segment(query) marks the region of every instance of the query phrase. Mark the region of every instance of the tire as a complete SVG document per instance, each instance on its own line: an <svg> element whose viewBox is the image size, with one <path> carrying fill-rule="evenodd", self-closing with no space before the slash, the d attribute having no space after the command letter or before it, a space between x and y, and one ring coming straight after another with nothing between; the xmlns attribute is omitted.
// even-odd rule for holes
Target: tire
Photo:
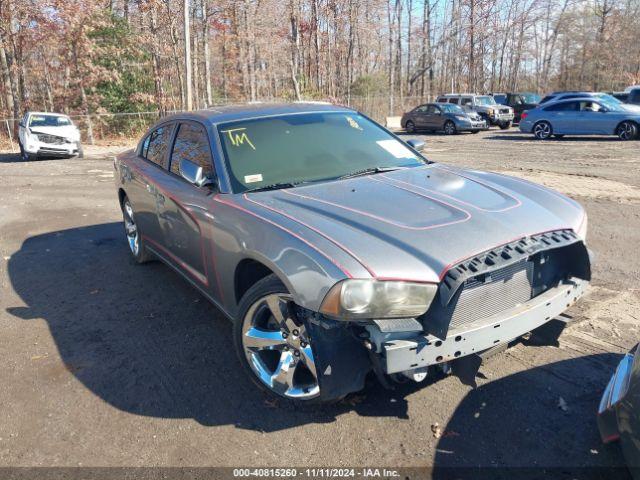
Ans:
<svg viewBox="0 0 640 480"><path fill-rule="evenodd" d="M620 140L625 141L636 139L638 136L638 125L631 121L623 121L616 129L616 134Z"/></svg>
<svg viewBox="0 0 640 480"><path fill-rule="evenodd" d="M510 128L511 126L511 122L503 122L499 124L499 128L502 130L505 130Z"/></svg>
<svg viewBox="0 0 640 480"><path fill-rule="evenodd" d="M453 135L457 133L457 129L453 121L447 120L449 121L446 121L443 127L443 128L445 135Z"/></svg>
<svg viewBox="0 0 640 480"><path fill-rule="evenodd" d="M153 260L153 255L147 250L141 233L139 227L135 221L135 213L132 205L127 196L123 198L121 209L122 208L125 235L133 261L137 264L143 264Z"/></svg>
<svg viewBox="0 0 640 480"><path fill-rule="evenodd" d="M20 159L23 161L29 161L34 159L34 157L32 155L25 151L23 146L21 142L17 142L19 143L20 155Z"/></svg>
<svg viewBox="0 0 640 480"><path fill-rule="evenodd" d="M415 125L413 121L410 120L406 122L405 127L406 132L410 134L415 133L416 131Z"/></svg>
<svg viewBox="0 0 640 480"><path fill-rule="evenodd" d="M240 301L237 317L234 322L233 335L236 352L243 369L257 387L273 399L283 400L298 405L320 403L320 389L315 367L314 355L304 322L298 321L292 313L293 298L285 286L276 275L272 274L260 280L245 293Z"/></svg>
<svg viewBox="0 0 640 480"><path fill-rule="evenodd" d="M78 149L77 158L84 158L84 153L82 144L79 141L78 145Z"/></svg>
<svg viewBox="0 0 640 480"><path fill-rule="evenodd" d="M548 121L540 121L534 124L532 131L536 139L542 140L546 140L550 138L553 134L553 129L551 125Z"/></svg>

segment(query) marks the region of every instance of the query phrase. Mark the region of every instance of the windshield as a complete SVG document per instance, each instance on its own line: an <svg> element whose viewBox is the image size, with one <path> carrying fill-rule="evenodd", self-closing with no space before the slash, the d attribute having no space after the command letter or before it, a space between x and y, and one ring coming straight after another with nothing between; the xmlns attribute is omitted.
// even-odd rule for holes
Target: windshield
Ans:
<svg viewBox="0 0 640 480"><path fill-rule="evenodd" d="M618 110L622 110L622 103L615 99L614 98L612 102L609 98L605 98L610 96L608 95L602 95L597 97L597 100L609 110L618 111Z"/></svg>
<svg viewBox="0 0 640 480"><path fill-rule="evenodd" d="M31 115L29 123L29 127L49 127L64 126L71 125L71 121L68 117L55 115Z"/></svg>
<svg viewBox="0 0 640 480"><path fill-rule="evenodd" d="M541 98L540 95L533 93L523 93L519 96L523 99L523 103L530 104L536 104L540 103Z"/></svg>
<svg viewBox="0 0 640 480"><path fill-rule="evenodd" d="M369 120L354 112L330 112L286 115L229 123L218 126L218 132L224 149L226 164L234 193L281 183L297 183L336 179L342 176L368 169L379 167L410 167L422 165L426 162L403 143Z"/></svg>
<svg viewBox="0 0 640 480"><path fill-rule="evenodd" d="M460 106L452 104L440 104L439 106L444 112L449 113L464 113L463 109Z"/></svg>
<svg viewBox="0 0 640 480"><path fill-rule="evenodd" d="M496 103L493 97L489 96L479 96L475 98L477 106L478 105L495 105Z"/></svg>
<svg viewBox="0 0 640 480"><path fill-rule="evenodd" d="M612 104L618 105L618 106L623 103L618 99L611 95L603 93L599 93L595 95L600 101L604 102L608 102Z"/></svg>

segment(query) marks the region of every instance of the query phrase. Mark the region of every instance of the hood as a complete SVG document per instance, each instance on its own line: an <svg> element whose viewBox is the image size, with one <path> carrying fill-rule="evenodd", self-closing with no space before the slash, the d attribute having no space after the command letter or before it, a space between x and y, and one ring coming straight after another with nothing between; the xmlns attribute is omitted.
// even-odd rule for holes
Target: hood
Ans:
<svg viewBox="0 0 640 480"><path fill-rule="evenodd" d="M298 230L324 251L341 250L361 265L351 273L363 272L355 276L437 282L452 265L489 249L529 235L559 229L579 229L584 217L583 208L571 199L544 187L519 179L502 175L463 170L439 164L432 164L421 167L404 169L386 173L277 191L244 194L241 201L246 208L263 215L267 210L278 223L295 222Z"/></svg>
<svg viewBox="0 0 640 480"><path fill-rule="evenodd" d="M63 126L46 126L30 127L31 132L35 134L40 133L53 135L62 137L75 141L79 140L80 134L77 126L73 125L65 125Z"/></svg>

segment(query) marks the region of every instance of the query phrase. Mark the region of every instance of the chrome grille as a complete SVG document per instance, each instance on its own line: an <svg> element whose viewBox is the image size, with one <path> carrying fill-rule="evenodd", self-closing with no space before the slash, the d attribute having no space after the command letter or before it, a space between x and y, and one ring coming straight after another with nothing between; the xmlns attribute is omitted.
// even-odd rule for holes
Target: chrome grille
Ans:
<svg viewBox="0 0 640 480"><path fill-rule="evenodd" d="M532 290L534 265L531 261L524 260L493 272L468 279L462 286L453 300L446 308L451 319L449 327L451 329L486 318L498 313L515 307L531 299L533 294Z"/></svg>

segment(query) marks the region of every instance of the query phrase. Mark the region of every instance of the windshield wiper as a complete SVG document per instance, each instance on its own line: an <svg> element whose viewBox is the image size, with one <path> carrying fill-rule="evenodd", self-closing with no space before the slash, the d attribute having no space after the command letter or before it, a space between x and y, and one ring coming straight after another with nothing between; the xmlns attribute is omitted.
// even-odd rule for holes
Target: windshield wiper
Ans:
<svg viewBox="0 0 640 480"><path fill-rule="evenodd" d="M263 191L276 190L290 188L294 188L302 182L295 183L289 182L279 182L281 183L276 183L264 186L254 188L245 190L244 193L256 192Z"/></svg>
<svg viewBox="0 0 640 480"><path fill-rule="evenodd" d="M371 174L388 172L393 171L399 169L396 167L372 167L374 168L369 168L350 173L337 177L337 179L344 179L357 177Z"/></svg>

